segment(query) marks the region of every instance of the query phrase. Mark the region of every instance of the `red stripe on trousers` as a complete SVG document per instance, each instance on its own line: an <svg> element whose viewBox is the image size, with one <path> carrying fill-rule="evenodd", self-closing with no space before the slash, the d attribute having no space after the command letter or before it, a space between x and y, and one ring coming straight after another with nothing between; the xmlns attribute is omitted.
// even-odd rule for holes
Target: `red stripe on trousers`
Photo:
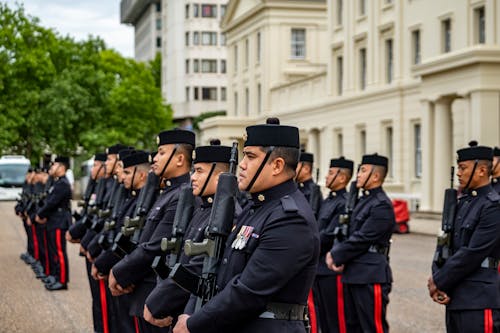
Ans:
<svg viewBox="0 0 500 333"><path fill-rule="evenodd" d="M341 275L337 275L337 306L338 310L339 332L342 333L346 333L346 326L345 317L344 302L343 285L341 281L342 276Z"/></svg>
<svg viewBox="0 0 500 333"><path fill-rule="evenodd" d="M99 280L100 295L101 307L102 316L103 322L103 327L104 333L109 333L108 317L107 308L107 304L106 293L105 284L104 280Z"/></svg>
<svg viewBox="0 0 500 333"><path fill-rule="evenodd" d="M61 240L61 229L56 229L56 235L57 255L59 263L60 277L60 282L64 285L67 281L66 264L63 251Z"/></svg>
<svg viewBox="0 0 500 333"><path fill-rule="evenodd" d="M492 310L490 309L485 309L484 312L484 332L487 333L493 333L493 327Z"/></svg>
<svg viewBox="0 0 500 333"><path fill-rule="evenodd" d="M47 239L47 232L45 228L43 231L44 244L45 258L45 271L46 275L50 275L50 270L49 255Z"/></svg>
<svg viewBox="0 0 500 333"><path fill-rule="evenodd" d="M376 332L379 333L383 333L382 318L382 296L381 285L379 284L374 284L374 317Z"/></svg>
<svg viewBox="0 0 500 333"><path fill-rule="evenodd" d="M310 322L311 326L311 333L317 333L317 321L316 314L313 297L312 290L312 289L309 291L307 303L308 305Z"/></svg>
<svg viewBox="0 0 500 333"><path fill-rule="evenodd" d="M134 320L135 331L136 333L140 333L138 321L138 319L135 315L133 318Z"/></svg>
<svg viewBox="0 0 500 333"><path fill-rule="evenodd" d="M38 260L40 259L39 250L39 245L37 236L36 232L36 228L34 224L32 224L31 227L32 236L33 240L34 252L34 257L37 261Z"/></svg>

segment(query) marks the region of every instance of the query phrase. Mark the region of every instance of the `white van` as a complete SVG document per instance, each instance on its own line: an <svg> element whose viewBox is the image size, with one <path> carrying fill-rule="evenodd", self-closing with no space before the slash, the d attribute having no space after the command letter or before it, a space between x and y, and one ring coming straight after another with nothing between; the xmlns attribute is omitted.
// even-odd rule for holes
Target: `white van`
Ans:
<svg viewBox="0 0 500 333"><path fill-rule="evenodd" d="M30 160L23 156L19 155L5 155L0 157L0 200L15 200L20 197L26 173L30 166Z"/></svg>

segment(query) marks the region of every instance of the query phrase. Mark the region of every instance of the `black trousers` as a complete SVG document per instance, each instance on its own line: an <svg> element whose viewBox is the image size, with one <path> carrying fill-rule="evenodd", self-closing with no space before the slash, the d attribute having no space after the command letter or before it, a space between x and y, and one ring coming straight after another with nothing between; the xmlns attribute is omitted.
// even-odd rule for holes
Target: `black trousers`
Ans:
<svg viewBox="0 0 500 333"><path fill-rule="evenodd" d="M89 285L91 294L92 302L92 313L94 332L100 333L104 332L103 325L103 315L101 309L100 293L100 289L98 281L94 280L91 274L91 268L92 264L86 259L85 259L88 281L89 279Z"/></svg>
<svg viewBox="0 0 500 333"><path fill-rule="evenodd" d="M54 276L58 282L64 284L68 283L69 279L69 265L66 250L66 243L65 234L66 230L57 228L52 230L47 230L47 235L48 249L50 264L50 275Z"/></svg>
<svg viewBox="0 0 500 333"><path fill-rule="evenodd" d="M346 294L343 290L343 285L341 281L341 275L317 275L314 282L313 287L314 302L316 306L316 312L321 333L346 333L345 308L345 300Z"/></svg>
<svg viewBox="0 0 500 333"><path fill-rule="evenodd" d="M450 310L446 309L446 327L448 333L500 333L500 309L467 310Z"/></svg>
<svg viewBox="0 0 500 333"><path fill-rule="evenodd" d="M112 332L123 333L136 333L136 328L135 321L134 317L129 315L130 305L130 299L129 295L121 295L123 296L113 297L111 299L115 320L118 325L113 322L112 328Z"/></svg>
<svg viewBox="0 0 500 333"><path fill-rule="evenodd" d="M346 320L347 332L351 333L356 332L363 332L386 333L390 330L386 317L386 311L389 300L388 296L391 290L391 284L343 284L348 294L346 298Z"/></svg>
<svg viewBox="0 0 500 333"><path fill-rule="evenodd" d="M34 226L36 237L36 242L37 250L34 251L38 253L39 258L38 259L42 265L44 269L44 275L50 275L50 261L49 257L48 242L47 231L46 226L35 223Z"/></svg>
<svg viewBox="0 0 500 333"><path fill-rule="evenodd" d="M27 253L29 254L37 260L38 260L36 251L35 246L35 241L33 238L34 234L33 233L33 225L29 226L26 221L28 219L24 218L22 220L23 222L23 226L25 230L27 237Z"/></svg>

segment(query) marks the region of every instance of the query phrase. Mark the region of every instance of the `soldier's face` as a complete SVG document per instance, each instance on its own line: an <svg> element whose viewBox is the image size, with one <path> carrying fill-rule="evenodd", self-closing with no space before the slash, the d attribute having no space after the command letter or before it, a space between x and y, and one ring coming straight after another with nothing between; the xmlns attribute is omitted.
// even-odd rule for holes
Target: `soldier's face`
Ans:
<svg viewBox="0 0 500 333"><path fill-rule="evenodd" d="M219 172L215 170L210 177L209 181L204 190L203 193L200 193L203 187L206 182L211 169L212 165L211 163L196 163L194 166L194 171L191 177L193 191L193 195L198 196L201 194L204 196L209 196L214 194L216 190Z"/></svg>
<svg viewBox="0 0 500 333"><path fill-rule="evenodd" d="M126 189L132 189L132 180L134 172L134 166L130 166L132 167L124 168L122 173L123 175L123 182Z"/></svg>
<svg viewBox="0 0 500 333"><path fill-rule="evenodd" d="M258 147L252 146L248 146L243 149L243 158L239 164L240 170L238 177L238 186L240 190L246 190L248 186L261 164L265 157L266 153ZM271 173L270 171L271 167L268 160L249 192L254 193L270 187L271 179Z"/></svg>
<svg viewBox="0 0 500 333"><path fill-rule="evenodd" d="M163 145L158 147L158 152L155 157L153 161L152 169L155 173L158 176L162 176L161 174L163 170L165 165L170 157L176 145L172 144L167 144L169 145ZM170 168L171 170L172 167L172 162L171 162L165 171L163 176L167 175Z"/></svg>
<svg viewBox="0 0 500 333"><path fill-rule="evenodd" d="M94 163L91 172L91 176L93 179L97 179L101 177L104 173L104 167L102 167L100 166L104 163L100 161L94 161Z"/></svg>
<svg viewBox="0 0 500 333"><path fill-rule="evenodd" d="M120 182L123 182L124 177L123 174L123 163L120 161L118 161L115 168L116 172L115 173L117 177L116 179Z"/></svg>
<svg viewBox="0 0 500 333"><path fill-rule="evenodd" d="M476 188L483 185L485 179L488 177L486 168L484 166L480 165L477 166L474 174L472 174L474 167L474 161L471 160L469 161L458 162L457 172L457 176L459 181L460 187L464 188L467 184L472 175L472 178L469 184L469 188Z"/></svg>
<svg viewBox="0 0 500 333"><path fill-rule="evenodd" d="M117 154L108 154L107 157L107 159L105 163L106 169L106 173L109 175L115 172L114 168L115 168L116 163L117 159Z"/></svg>
<svg viewBox="0 0 500 333"><path fill-rule="evenodd" d="M328 173L326 177L325 178L325 182L326 186L330 186L329 188L332 190L336 190L344 186L345 185L341 182L346 178L344 177L339 172L340 168L335 167L331 167L333 168L330 168Z"/></svg>
<svg viewBox="0 0 500 333"><path fill-rule="evenodd" d="M361 165L360 169L357 175L357 188L361 188L364 184L366 189L370 189L370 186L373 180L370 176L371 171L373 167L372 165L364 164L362 165ZM368 178L369 176L370 178L366 184L365 183Z"/></svg>

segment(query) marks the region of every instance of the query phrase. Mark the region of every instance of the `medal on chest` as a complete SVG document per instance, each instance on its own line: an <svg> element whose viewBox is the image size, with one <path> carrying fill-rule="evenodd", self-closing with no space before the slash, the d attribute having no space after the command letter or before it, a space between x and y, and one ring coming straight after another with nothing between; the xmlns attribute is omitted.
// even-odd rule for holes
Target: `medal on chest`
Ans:
<svg viewBox="0 0 500 333"><path fill-rule="evenodd" d="M243 225L237 235L231 246L233 249L240 250L245 248L248 241L252 235L254 229L255 228L251 226L247 226Z"/></svg>

